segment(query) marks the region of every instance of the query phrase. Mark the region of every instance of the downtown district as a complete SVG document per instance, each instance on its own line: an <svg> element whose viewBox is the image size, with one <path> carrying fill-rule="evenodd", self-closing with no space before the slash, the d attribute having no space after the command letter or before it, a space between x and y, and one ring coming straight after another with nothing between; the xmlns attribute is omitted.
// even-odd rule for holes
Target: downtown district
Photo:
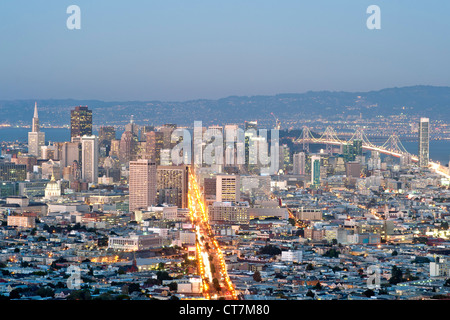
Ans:
<svg viewBox="0 0 450 320"><path fill-rule="evenodd" d="M92 133L92 110L85 106L75 107L71 112L71 141L47 143L39 124L38 108L36 104L26 147L4 141L0 161L0 298L4 300L180 300L307 300L434 300L450 298L450 242L449 219L450 195L448 173L439 172L429 165L429 121L424 117L418 124L419 144L416 161L408 154L397 157L365 149L362 140L355 139L344 145L309 152L311 146L299 143L277 145L279 169L267 175L250 149L254 142L262 148L271 143L249 129L259 130L257 121L244 121L245 137L242 145L244 164L226 165L216 156L212 164L188 165L171 163L171 151L176 145L171 138L177 124L167 124L157 127L137 125L132 119L118 140L113 126L101 126L97 136ZM200 128L220 133L238 129L238 124ZM221 156L237 157L236 151Z"/></svg>

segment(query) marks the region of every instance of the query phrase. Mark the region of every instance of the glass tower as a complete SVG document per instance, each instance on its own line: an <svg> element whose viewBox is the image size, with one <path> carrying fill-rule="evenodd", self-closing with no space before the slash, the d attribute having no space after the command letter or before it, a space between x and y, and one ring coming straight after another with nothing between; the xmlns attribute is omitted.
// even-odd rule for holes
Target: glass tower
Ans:
<svg viewBox="0 0 450 320"><path fill-rule="evenodd" d="M71 110L71 138L76 137L80 137L85 135L90 136L92 135L92 110L89 110L87 106L78 106L73 110Z"/></svg>

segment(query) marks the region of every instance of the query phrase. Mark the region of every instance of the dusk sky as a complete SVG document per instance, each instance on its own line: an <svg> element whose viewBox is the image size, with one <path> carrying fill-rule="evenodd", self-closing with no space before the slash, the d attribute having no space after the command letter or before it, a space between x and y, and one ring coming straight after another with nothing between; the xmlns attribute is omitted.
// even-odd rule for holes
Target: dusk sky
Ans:
<svg viewBox="0 0 450 320"><path fill-rule="evenodd" d="M174 0L154 1L142 0L120 1L48 0L44 1L2 0L0 6L0 99L94 99L107 100L183 100L203 98L214 99L235 95L266 95L324 90L367 91L397 86L422 85L450 86L450 1L342 0L303 1L297 0L234 0L220 1ZM366 26L367 6L377 4L381 9L381 30L369 30ZM66 28L67 7L74 4L81 8L81 30L70 30Z"/></svg>

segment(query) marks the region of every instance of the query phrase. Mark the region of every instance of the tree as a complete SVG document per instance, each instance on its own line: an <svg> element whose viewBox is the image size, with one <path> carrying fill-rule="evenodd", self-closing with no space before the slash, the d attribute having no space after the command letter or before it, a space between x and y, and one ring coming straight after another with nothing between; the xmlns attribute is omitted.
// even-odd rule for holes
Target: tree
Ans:
<svg viewBox="0 0 450 320"><path fill-rule="evenodd" d="M103 293L98 296L99 297L94 298L94 300L114 300L112 295L108 292L104 293Z"/></svg>
<svg viewBox="0 0 450 320"><path fill-rule="evenodd" d="M164 280L170 280L174 279L170 276L169 275L166 271L159 271L155 274L157 274L157 279L162 282Z"/></svg>
<svg viewBox="0 0 450 320"><path fill-rule="evenodd" d="M129 283L128 286L128 293L130 294L135 291L140 292L141 289L139 284L137 283Z"/></svg>
<svg viewBox="0 0 450 320"><path fill-rule="evenodd" d="M375 294L373 290L369 289L363 292L363 293L366 297L371 298L369 297L375 296Z"/></svg>
<svg viewBox="0 0 450 320"><path fill-rule="evenodd" d="M308 297L314 298L315 296L315 294L310 290L308 290L308 292L306 294L307 298Z"/></svg>
<svg viewBox="0 0 450 320"><path fill-rule="evenodd" d="M333 238L331 242L333 246L334 245L337 245L338 243L337 239Z"/></svg>
<svg viewBox="0 0 450 320"><path fill-rule="evenodd" d="M424 257L416 256L414 260L410 262L413 263L429 263L430 261L431 260L427 257Z"/></svg>
<svg viewBox="0 0 450 320"><path fill-rule="evenodd" d="M391 284L395 284L399 283L403 281L403 273L401 269L394 265L391 270L391 278L389 279L389 283Z"/></svg>
<svg viewBox="0 0 450 320"><path fill-rule="evenodd" d="M277 255L281 254L281 249L275 246L271 245L269 245L262 247L260 250L260 254L265 254L273 256L273 255Z"/></svg>
<svg viewBox="0 0 450 320"><path fill-rule="evenodd" d="M69 296L66 298L69 300L92 300L90 292L88 289L82 289L80 290L76 290L71 292Z"/></svg>
<svg viewBox="0 0 450 320"><path fill-rule="evenodd" d="M11 290L9 294L9 298L12 299L20 299L22 291L20 288L16 288L12 290Z"/></svg>
<svg viewBox="0 0 450 320"><path fill-rule="evenodd" d="M40 287L37 291L36 289L36 294L42 297L54 297L55 292L54 291L54 290L48 287Z"/></svg>
<svg viewBox="0 0 450 320"><path fill-rule="evenodd" d="M403 281L411 281L418 280L419 278L415 276L411 273L410 269L406 269L405 276L404 274Z"/></svg>
<svg viewBox="0 0 450 320"><path fill-rule="evenodd" d="M450 287L450 277L448 280L447 278L443 286L446 287Z"/></svg>
<svg viewBox="0 0 450 320"><path fill-rule="evenodd" d="M398 254L397 250L393 250L391 255L393 256L397 256Z"/></svg>
<svg viewBox="0 0 450 320"><path fill-rule="evenodd" d="M261 282L262 280L260 272L258 270L254 272L253 276L253 280L257 282Z"/></svg>
<svg viewBox="0 0 450 320"><path fill-rule="evenodd" d="M333 268L332 266L332 270L333 272L342 271L343 269L338 266L334 266Z"/></svg>
<svg viewBox="0 0 450 320"><path fill-rule="evenodd" d="M314 266L313 265L309 263L306 267L306 271L310 271L314 270Z"/></svg>
<svg viewBox="0 0 450 320"><path fill-rule="evenodd" d="M320 291L322 288L322 284L321 286L320 282L317 282L315 286L313 288L318 291Z"/></svg>
<svg viewBox="0 0 450 320"><path fill-rule="evenodd" d="M323 256L331 258L338 258L339 256L339 251L337 251L337 250L333 248L329 250L324 254L323 255Z"/></svg>
<svg viewBox="0 0 450 320"><path fill-rule="evenodd" d="M168 286L170 291L177 291L178 285L176 282L171 282Z"/></svg>

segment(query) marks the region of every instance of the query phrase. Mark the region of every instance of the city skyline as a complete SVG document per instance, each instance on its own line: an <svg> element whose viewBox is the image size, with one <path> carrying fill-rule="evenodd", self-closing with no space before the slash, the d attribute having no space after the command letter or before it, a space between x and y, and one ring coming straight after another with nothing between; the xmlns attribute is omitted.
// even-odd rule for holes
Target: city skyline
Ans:
<svg viewBox="0 0 450 320"><path fill-rule="evenodd" d="M162 315L171 319L177 316L289 316L310 306L304 301L318 301L310 310L328 309L326 301L390 301L396 305L407 299L421 308L421 301L450 301L450 68L447 17L450 3L340 0L307 1L233 0L222 2L211 0L124 1L50 0L44 4L19 0L0 3L0 38L4 44L0 66L0 301L5 302L82 300L101 301L142 301L142 307L161 307Z"/></svg>

